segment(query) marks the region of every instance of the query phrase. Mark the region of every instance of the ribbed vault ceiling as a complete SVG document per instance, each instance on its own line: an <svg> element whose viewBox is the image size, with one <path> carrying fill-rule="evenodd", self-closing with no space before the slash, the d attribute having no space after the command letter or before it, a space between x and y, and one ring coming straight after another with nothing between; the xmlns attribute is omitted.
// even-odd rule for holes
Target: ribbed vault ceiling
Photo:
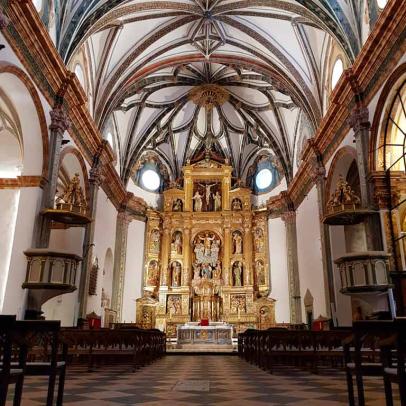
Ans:
<svg viewBox="0 0 406 406"><path fill-rule="evenodd" d="M339 0L247 0L233 1L227 0L113 1L90 0L72 1L62 3L57 46L66 63L70 63L80 51L85 51L90 75L89 93L95 120L102 130L113 122L118 134L120 167L123 180L128 181L134 164L146 150L155 150L168 167L173 178L179 176L182 165L203 147L210 146L232 162L238 177L242 176L257 152L265 148L271 150L280 161L288 180L292 177L296 142L304 123L308 129L315 129L323 114L324 70L332 42L338 46L347 61L352 61L360 49L360 36L355 7L351 1ZM204 85L212 85L226 100L214 103L210 108L192 99L193 92L199 92Z"/></svg>

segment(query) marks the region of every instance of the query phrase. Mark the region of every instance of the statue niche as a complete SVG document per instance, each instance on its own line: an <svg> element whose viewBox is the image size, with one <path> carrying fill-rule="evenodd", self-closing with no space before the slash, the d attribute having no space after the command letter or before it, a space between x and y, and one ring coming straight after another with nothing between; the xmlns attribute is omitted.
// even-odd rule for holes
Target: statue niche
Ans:
<svg viewBox="0 0 406 406"><path fill-rule="evenodd" d="M177 287L181 286L181 279L182 267L180 263L181 262L175 261L173 262L172 262L170 271L171 275L171 286L173 287Z"/></svg>
<svg viewBox="0 0 406 406"><path fill-rule="evenodd" d="M155 229L151 231L150 242L151 240L150 249L153 254L154 253L159 254L160 250L160 231L157 229Z"/></svg>
<svg viewBox="0 0 406 406"><path fill-rule="evenodd" d="M171 248L171 253L177 255L182 255L183 247L183 239L182 232L180 231L175 231L172 237Z"/></svg>
<svg viewBox="0 0 406 406"><path fill-rule="evenodd" d="M232 202L232 210L235 211L241 211L242 209L242 201L238 198L234 198Z"/></svg>
<svg viewBox="0 0 406 406"><path fill-rule="evenodd" d="M155 260L151 260L148 266L147 281L147 286L158 286L159 284L159 265L157 261Z"/></svg>
<svg viewBox="0 0 406 406"><path fill-rule="evenodd" d="M207 182L207 183L194 183L193 206L193 211L197 212L222 211L222 206L221 185L218 183L212 183Z"/></svg>
<svg viewBox="0 0 406 406"><path fill-rule="evenodd" d="M174 200L172 206L172 211L175 212L182 212L183 210L183 203L182 199L181 199L177 198L179 199Z"/></svg>
<svg viewBox="0 0 406 406"><path fill-rule="evenodd" d="M242 233L239 231L235 231L233 234L232 241L233 239L233 254L239 255L243 253L243 240Z"/></svg>
<svg viewBox="0 0 406 406"><path fill-rule="evenodd" d="M255 267L256 279L257 283L259 286L267 284L266 283L265 272L265 268L263 262L264 261L259 260L257 262L256 260Z"/></svg>
<svg viewBox="0 0 406 406"><path fill-rule="evenodd" d="M239 261L235 261L232 268L233 280L233 286L238 287L242 287L243 285L242 280L243 282L243 266L241 262Z"/></svg>

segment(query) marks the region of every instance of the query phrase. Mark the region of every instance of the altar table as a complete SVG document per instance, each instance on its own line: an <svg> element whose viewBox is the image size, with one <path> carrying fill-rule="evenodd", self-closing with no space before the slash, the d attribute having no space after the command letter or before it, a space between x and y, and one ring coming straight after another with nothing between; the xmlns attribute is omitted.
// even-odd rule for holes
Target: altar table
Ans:
<svg viewBox="0 0 406 406"><path fill-rule="evenodd" d="M196 323L188 323L177 327L177 345L188 344L195 344L232 345L233 327L225 323L216 322L206 326L200 326Z"/></svg>

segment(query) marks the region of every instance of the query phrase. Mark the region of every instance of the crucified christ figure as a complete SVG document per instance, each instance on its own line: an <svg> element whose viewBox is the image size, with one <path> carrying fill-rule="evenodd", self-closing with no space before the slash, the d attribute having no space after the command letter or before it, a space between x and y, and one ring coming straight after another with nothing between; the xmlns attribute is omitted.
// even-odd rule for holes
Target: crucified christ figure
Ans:
<svg viewBox="0 0 406 406"><path fill-rule="evenodd" d="M215 183L213 184L198 184L201 186L205 188L205 194L206 206L206 210L208 209L210 201L210 197L212 193L211 192L211 188L216 185Z"/></svg>

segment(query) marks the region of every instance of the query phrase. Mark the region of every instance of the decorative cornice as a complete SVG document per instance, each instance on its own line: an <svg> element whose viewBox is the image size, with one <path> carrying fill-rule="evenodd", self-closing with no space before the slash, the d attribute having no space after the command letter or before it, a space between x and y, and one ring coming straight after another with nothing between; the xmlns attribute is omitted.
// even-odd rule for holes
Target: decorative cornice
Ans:
<svg viewBox="0 0 406 406"><path fill-rule="evenodd" d="M46 182L45 178L41 176L19 176L15 178L0 178L0 189L15 189L33 187L38 187L43 188Z"/></svg>

